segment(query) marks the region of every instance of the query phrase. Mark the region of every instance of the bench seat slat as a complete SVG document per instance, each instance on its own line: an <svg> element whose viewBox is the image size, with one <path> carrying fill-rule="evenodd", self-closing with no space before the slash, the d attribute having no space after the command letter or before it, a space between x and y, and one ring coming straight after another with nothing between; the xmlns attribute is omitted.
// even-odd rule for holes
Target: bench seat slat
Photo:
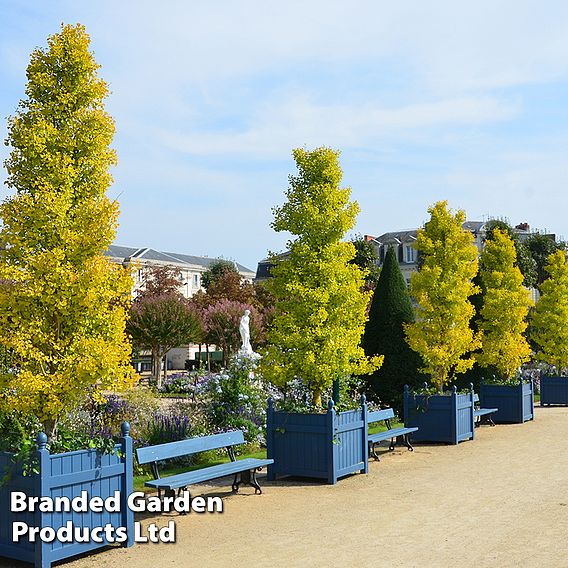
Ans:
<svg viewBox="0 0 568 568"><path fill-rule="evenodd" d="M494 413L498 411L498 408L477 408L479 409L474 409L474 416L477 417L486 415Z"/></svg>
<svg viewBox="0 0 568 568"><path fill-rule="evenodd" d="M240 460L211 466L189 472L174 475L146 482L145 485L149 487L165 489L176 489L197 483L235 474L244 471L266 466L275 462L271 459L263 459L248 458Z"/></svg>
<svg viewBox="0 0 568 568"><path fill-rule="evenodd" d="M408 434L417 431L418 429L416 426L411 428L398 428L372 434L368 436L369 442L374 443L385 440Z"/></svg>

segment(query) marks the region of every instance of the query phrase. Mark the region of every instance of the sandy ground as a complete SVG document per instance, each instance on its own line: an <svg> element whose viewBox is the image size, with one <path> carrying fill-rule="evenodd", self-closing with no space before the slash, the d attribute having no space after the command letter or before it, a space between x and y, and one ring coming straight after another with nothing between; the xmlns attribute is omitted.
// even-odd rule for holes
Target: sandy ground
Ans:
<svg viewBox="0 0 568 568"><path fill-rule="evenodd" d="M227 485L199 487L201 491L224 495L224 514L168 514L145 520L163 525L174 517L177 529L177 544L139 544L132 548L108 550L62 564L69 568L119 567L123 568L200 567L326 567L330 566L479 567L568 567L568 408L537 408L535 421L520 425L483 426L477 429L475 442L463 442L459 446L419 445L413 453L401 448L384 455L380 463L371 462L369 475L352 475L333 486L296 480L270 483L261 478L264 494L256 497L248 487L231 496ZM1 567L16 566L0 562Z"/></svg>

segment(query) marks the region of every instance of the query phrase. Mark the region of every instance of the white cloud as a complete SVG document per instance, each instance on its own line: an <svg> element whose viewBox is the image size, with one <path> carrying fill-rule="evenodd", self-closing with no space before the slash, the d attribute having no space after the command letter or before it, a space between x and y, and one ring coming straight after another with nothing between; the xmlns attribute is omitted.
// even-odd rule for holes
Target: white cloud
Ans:
<svg viewBox="0 0 568 568"><path fill-rule="evenodd" d="M250 125L242 132L203 132L185 133L178 131L158 129L155 134L161 144L174 150L195 155L226 154L246 155L250 158L277 158L289 152L291 148L304 145L313 146L325 144L345 149L363 146L378 141L386 142L390 138L399 137L407 131L445 126L474 125L495 121L511 119L519 112L519 103L485 96L456 98L428 103L415 104L397 108L385 108L372 104L360 106L336 105L318 105L301 96L295 96L281 103L263 104L250 119Z"/></svg>

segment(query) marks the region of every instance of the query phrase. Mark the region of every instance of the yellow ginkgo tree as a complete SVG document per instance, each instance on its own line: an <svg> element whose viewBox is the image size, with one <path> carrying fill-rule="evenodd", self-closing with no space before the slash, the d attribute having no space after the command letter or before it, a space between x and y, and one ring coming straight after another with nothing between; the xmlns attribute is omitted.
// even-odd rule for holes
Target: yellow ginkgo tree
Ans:
<svg viewBox="0 0 568 568"><path fill-rule="evenodd" d="M370 292L363 290L365 273L352 261L355 256L354 243L341 241L345 233L353 227L359 208L357 203L350 201L350 188L340 188L342 173L339 163L339 153L329 148L321 147L310 151L303 149L293 150L299 174L290 177L290 186L287 192L287 200L282 206L274 208L274 230L291 232L292 238L288 243L290 253L282 260L276 259L268 286L276 301L275 314L267 333L267 344L261 364L264 376L277 385L284 386L294 379L300 379L312 392L314 406L322 406L322 393L336 381L350 375L360 375L372 372L382 364L382 356L366 357L361 344Z"/></svg>
<svg viewBox="0 0 568 568"><path fill-rule="evenodd" d="M42 422L48 434L53 434L59 418L86 395L103 388L123 388L132 384L136 377L130 363L131 348L125 333L125 324L132 283L131 274L102 256L115 237L119 205L104 194L113 181L108 168L116 163L115 151L110 147L115 124L102 105L108 93L107 85L98 75L99 67L89 49L89 37L82 26L63 25L60 32L48 37L48 47L34 50L28 67L26 94L14 116L9 119L7 144L12 149L5 163L8 175L6 182L12 193L0 206L1 227L0 235L0 342L11 354L11 368L0 376L0 403L3 407L35 414Z"/></svg>
<svg viewBox="0 0 568 568"><path fill-rule="evenodd" d="M531 324L531 336L539 348L536 354L537 359L555 366L557 374L561 374L563 369L568 368L568 264L566 260L566 251L558 250L549 256L545 269L549 276L540 286L541 296L536 305Z"/></svg>
<svg viewBox="0 0 568 568"><path fill-rule="evenodd" d="M423 372L429 374L438 391L442 393L445 386L453 380L455 374L465 372L473 366L474 360L471 354L480 346L480 336L471 329L470 322L475 310L469 298L478 290L472 281L478 270L478 252L473 242L473 235L461 227L466 219L463 211L454 212L448 208L448 201L440 201L429 208L430 219L418 233L415 245L422 263L420 270L411 276L410 291L416 303L416 321L405 325L407 341L411 348L421 356L424 363Z"/></svg>
<svg viewBox="0 0 568 568"><path fill-rule="evenodd" d="M509 235L495 228L491 238L487 240L482 254L480 275L483 285L484 292L479 325L483 335L482 342L482 349L477 358L480 365L486 367L491 366L497 369L505 381L511 381L522 364L530 359L531 349L524 335L527 325L527 315L532 302L529 291L523 285L523 276L517 264L515 244Z"/></svg>

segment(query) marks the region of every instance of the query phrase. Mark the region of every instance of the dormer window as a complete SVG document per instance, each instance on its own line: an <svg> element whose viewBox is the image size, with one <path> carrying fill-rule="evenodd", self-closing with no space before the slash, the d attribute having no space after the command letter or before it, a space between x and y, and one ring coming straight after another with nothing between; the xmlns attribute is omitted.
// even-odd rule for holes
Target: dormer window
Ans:
<svg viewBox="0 0 568 568"><path fill-rule="evenodd" d="M417 259L417 252L415 248L413 246L409 245L405 245L404 247L405 253L405 262L408 263L415 263Z"/></svg>

